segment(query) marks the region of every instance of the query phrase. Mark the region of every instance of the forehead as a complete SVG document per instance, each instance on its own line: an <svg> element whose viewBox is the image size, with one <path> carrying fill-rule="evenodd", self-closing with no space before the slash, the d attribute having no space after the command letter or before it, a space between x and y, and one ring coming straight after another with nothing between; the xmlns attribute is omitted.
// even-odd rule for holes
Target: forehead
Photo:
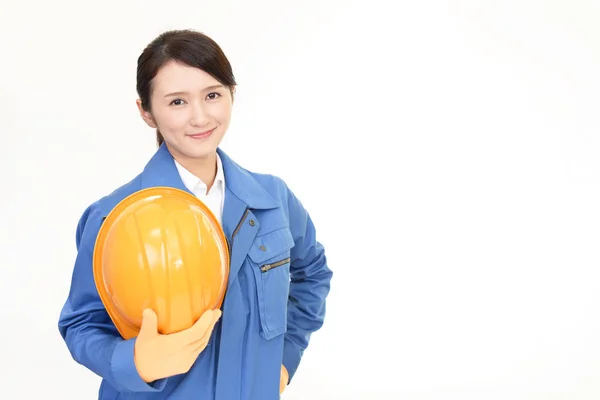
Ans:
<svg viewBox="0 0 600 400"><path fill-rule="evenodd" d="M221 83L203 70L173 61L171 61L163 66L158 72L153 81L153 91L158 95L176 91L200 91L207 87L219 84Z"/></svg>

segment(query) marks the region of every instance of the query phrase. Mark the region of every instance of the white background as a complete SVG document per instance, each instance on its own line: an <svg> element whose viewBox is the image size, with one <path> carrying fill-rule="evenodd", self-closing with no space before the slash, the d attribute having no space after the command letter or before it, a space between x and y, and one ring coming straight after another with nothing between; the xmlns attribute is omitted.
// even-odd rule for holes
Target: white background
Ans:
<svg viewBox="0 0 600 400"><path fill-rule="evenodd" d="M86 206L136 175L155 151L154 132L141 121L135 105L135 61L145 45L166 28L195 28L217 40L231 60L239 84L232 125L222 147L245 168L282 176L311 212L335 274L324 328L316 334L284 399L385 399L436 400L597 399L600 395L600 118L600 6L596 0L546 1L300 1L135 1L91 2L1 0L0 15L0 152L1 156L0 239L0 398L96 399L99 379L72 360L57 330L58 315L68 293L75 252L75 224Z"/></svg>

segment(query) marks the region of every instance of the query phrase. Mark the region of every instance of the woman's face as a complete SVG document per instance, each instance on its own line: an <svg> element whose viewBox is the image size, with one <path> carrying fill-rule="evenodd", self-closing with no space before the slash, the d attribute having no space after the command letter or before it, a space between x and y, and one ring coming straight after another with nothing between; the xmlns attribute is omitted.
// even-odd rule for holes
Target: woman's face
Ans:
<svg viewBox="0 0 600 400"><path fill-rule="evenodd" d="M229 125L232 108L232 94L229 88L224 86L209 74L199 69L175 62L170 62L159 70L152 83L151 104L151 112L144 111L138 99L138 107L143 118L150 127L159 129L170 151L174 157L181 159L200 159L213 156Z"/></svg>

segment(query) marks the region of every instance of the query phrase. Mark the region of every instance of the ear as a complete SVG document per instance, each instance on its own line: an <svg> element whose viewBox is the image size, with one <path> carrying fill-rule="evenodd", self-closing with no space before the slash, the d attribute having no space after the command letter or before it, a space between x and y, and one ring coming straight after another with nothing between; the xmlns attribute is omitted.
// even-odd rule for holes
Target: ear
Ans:
<svg viewBox="0 0 600 400"><path fill-rule="evenodd" d="M234 101L236 90L236 86L232 86L230 90L231 92L232 104Z"/></svg>
<svg viewBox="0 0 600 400"><path fill-rule="evenodd" d="M157 125L151 113L150 112L143 109L141 100L137 98L136 102L140 115L149 127L153 128L157 128Z"/></svg>

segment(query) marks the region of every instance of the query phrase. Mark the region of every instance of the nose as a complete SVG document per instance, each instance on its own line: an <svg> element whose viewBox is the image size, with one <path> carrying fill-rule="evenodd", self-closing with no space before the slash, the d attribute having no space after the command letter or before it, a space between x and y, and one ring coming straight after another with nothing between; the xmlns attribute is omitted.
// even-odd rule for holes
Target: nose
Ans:
<svg viewBox="0 0 600 400"><path fill-rule="evenodd" d="M198 127L202 127L208 124L210 120L210 116L206 107L202 104L196 104L193 108L192 114L190 120L190 125Z"/></svg>

